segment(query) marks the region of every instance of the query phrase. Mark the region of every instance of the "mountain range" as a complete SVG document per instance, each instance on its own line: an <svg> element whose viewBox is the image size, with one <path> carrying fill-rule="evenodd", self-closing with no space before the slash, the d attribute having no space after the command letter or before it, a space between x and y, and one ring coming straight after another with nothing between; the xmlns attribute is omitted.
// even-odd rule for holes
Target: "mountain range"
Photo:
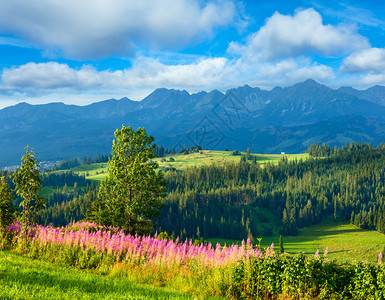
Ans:
<svg viewBox="0 0 385 300"><path fill-rule="evenodd" d="M127 98L106 100L85 106L67 105L60 103L37 105L22 103L0 110L0 167L18 163L26 145L30 145L38 154L38 160L59 160L74 157L92 156L98 153L110 153L114 131L122 126L143 127L154 137L157 144L169 148L200 144L203 148L222 150L226 147L231 150L244 150L249 146L252 152L263 153L290 153L303 152L312 143L325 143L338 146L350 142L369 142L376 144L385 141L385 86L375 86L365 90L358 90L351 87L342 87L336 90L310 79L285 88L277 87L269 91L253 88L247 85L229 90L224 94L216 90L191 94L185 91L160 88L156 90L141 101L134 101Z"/></svg>

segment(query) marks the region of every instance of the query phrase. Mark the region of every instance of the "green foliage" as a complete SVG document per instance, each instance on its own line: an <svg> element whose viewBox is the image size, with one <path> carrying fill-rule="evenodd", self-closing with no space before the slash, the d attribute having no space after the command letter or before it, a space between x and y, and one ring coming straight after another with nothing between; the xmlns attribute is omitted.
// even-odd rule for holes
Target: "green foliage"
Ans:
<svg viewBox="0 0 385 300"><path fill-rule="evenodd" d="M12 192L8 184L5 180L5 177L1 177L0 180L0 233L1 233L12 223L12 219L13 209L11 204L13 196Z"/></svg>
<svg viewBox="0 0 385 300"><path fill-rule="evenodd" d="M139 128L136 132L130 127L123 126L121 130L116 130L112 148L112 156L109 161L108 175L101 183L99 190L98 198L105 204L98 204L88 215L90 219L98 219L103 225L112 225L121 228L130 233L147 233L152 227L151 219L155 217L159 216L159 210L162 206L162 199L166 196L165 182L162 172L158 170L158 164L151 161L155 156L153 152L156 146L153 142L154 138L148 135L144 128ZM104 213L108 210L108 214Z"/></svg>
<svg viewBox="0 0 385 300"><path fill-rule="evenodd" d="M35 157L35 153L27 146L25 149L25 154L21 160L21 167L17 169L13 176L13 183L15 184L16 194L22 197L20 205L23 209L21 215L21 221L25 226L34 223L35 221L37 211L45 206L45 200L38 194L42 186L41 182L42 180L39 168L38 162Z"/></svg>
<svg viewBox="0 0 385 300"><path fill-rule="evenodd" d="M0 249L8 248L11 237L11 233L7 231L8 228L11 224L13 220L13 212L14 210L11 204L13 196L12 192L8 184L5 180L4 176L0 178Z"/></svg>
<svg viewBox="0 0 385 300"><path fill-rule="evenodd" d="M306 257L301 254L292 256L290 255L279 255L262 258L252 258L248 261L240 261L237 266L233 269L232 276L232 282L231 297L237 299L255 299L278 298L281 296L291 299L360 299L364 297L367 299L382 299L385 295L385 285L384 283L385 269L384 265L374 265L358 262L348 263L336 260L327 260L323 258L311 257Z"/></svg>

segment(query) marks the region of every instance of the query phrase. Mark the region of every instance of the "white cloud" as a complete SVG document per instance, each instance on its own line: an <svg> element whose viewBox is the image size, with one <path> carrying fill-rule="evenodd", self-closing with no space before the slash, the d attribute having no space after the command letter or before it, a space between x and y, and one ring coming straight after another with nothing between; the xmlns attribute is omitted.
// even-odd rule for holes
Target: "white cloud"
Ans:
<svg viewBox="0 0 385 300"><path fill-rule="evenodd" d="M385 48L370 48L359 51L353 53L344 59L341 69L341 71L346 72L368 72L381 73L385 74Z"/></svg>
<svg viewBox="0 0 385 300"><path fill-rule="evenodd" d="M340 69L341 75L346 75L350 82L354 82L358 86L362 88L367 88L374 85L385 85L385 48L370 48L355 52L345 58Z"/></svg>
<svg viewBox="0 0 385 300"><path fill-rule="evenodd" d="M237 12L234 4L228 0L217 0L206 3L196 0L146 0L138 1L116 0L75 0L57 1L35 0L26 1L22 0L1 0L0 5L0 32L13 35L49 52L62 54L66 57L75 59L104 57L114 54L121 54L126 55L133 51L135 47L147 46L160 47L182 47L205 39L211 36L216 28L230 24L235 20Z"/></svg>
<svg viewBox="0 0 385 300"><path fill-rule="evenodd" d="M299 10L293 16L287 15L283 15L277 12L267 20L265 25L257 32L251 35L247 44L243 46L236 43L232 43L229 48L229 53L236 53L253 58L268 60L278 60L286 57L296 57L309 54L332 55L341 55L348 54L356 50L368 47L368 42L366 38L355 32L354 28L342 25L333 26L323 24L321 15L311 8L304 10Z"/></svg>
<svg viewBox="0 0 385 300"><path fill-rule="evenodd" d="M23 92L35 94L51 92L61 89L76 93L85 90L92 92L92 90L104 90L121 89L157 87L182 88L192 88L197 87L202 88L219 84L226 71L226 58L211 58L201 59L194 63L182 65L165 65L156 60L148 58L142 57L137 59L131 69L112 71L98 71L94 68L90 66L85 66L80 69L72 69L66 64L60 64L56 62L40 63L29 63L16 68L5 69L2 74L1 88L5 91Z"/></svg>
<svg viewBox="0 0 385 300"><path fill-rule="evenodd" d="M310 78L326 84L334 79L335 75L332 68L328 66L314 62L309 59L303 58L291 58L285 59L275 62L265 62L261 61L252 63L246 59L240 58L232 68L232 75L237 81L237 85L242 85L246 83L268 89L277 86L287 86Z"/></svg>

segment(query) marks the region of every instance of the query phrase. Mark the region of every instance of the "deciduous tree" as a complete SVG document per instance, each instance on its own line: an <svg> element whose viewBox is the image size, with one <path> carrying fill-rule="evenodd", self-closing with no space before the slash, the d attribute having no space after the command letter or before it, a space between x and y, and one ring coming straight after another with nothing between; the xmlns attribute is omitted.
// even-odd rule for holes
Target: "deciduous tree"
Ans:
<svg viewBox="0 0 385 300"><path fill-rule="evenodd" d="M165 181L163 175L156 162L150 161L156 156L153 152L156 146L153 137L148 135L144 128L139 128L136 132L131 128L123 125L121 130L116 130L112 148L112 156L109 160L108 176L100 184L98 198L106 204L98 206L100 216L106 216L104 208L108 210L108 218L103 217L104 222L114 226L120 227L130 233L136 233L143 234L148 232L153 226L151 219L159 215L162 204L162 200L166 194Z"/></svg>

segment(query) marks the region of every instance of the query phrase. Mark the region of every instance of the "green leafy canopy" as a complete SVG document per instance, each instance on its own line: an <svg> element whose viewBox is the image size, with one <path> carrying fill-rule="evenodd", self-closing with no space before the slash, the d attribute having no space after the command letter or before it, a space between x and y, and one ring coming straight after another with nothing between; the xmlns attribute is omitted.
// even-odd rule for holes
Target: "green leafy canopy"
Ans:
<svg viewBox="0 0 385 300"><path fill-rule="evenodd" d="M153 151L156 147L153 137L148 135L144 128L139 128L135 132L131 127L127 127L123 125L121 130L116 130L112 148L112 156L109 161L109 166L108 175L101 183L98 196L99 200L106 203L98 206L99 216L94 215L94 217L103 223L119 227L131 233L147 233L152 227L151 219L155 217L159 216L162 205L162 199L166 196L165 179L156 162L150 160L155 157Z"/></svg>

